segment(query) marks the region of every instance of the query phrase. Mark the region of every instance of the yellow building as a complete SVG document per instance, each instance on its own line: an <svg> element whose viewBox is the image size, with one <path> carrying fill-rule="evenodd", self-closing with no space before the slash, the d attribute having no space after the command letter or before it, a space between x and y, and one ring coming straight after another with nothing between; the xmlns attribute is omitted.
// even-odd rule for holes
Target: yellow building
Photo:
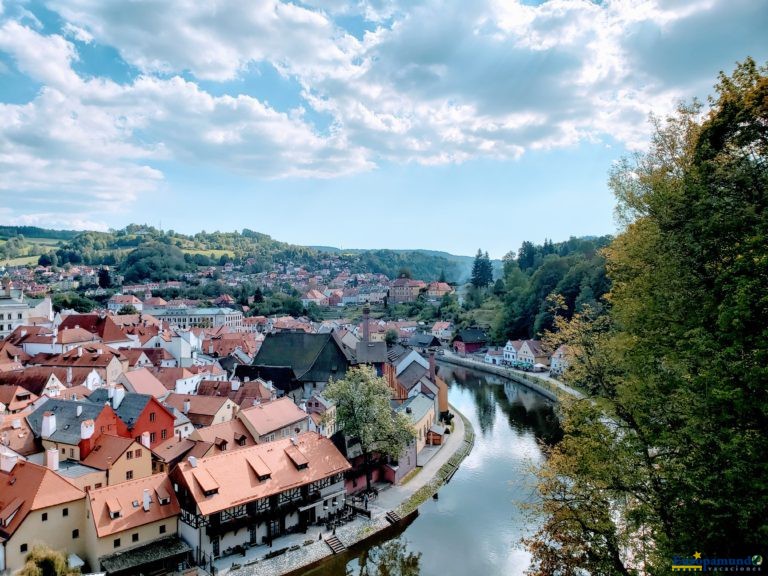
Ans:
<svg viewBox="0 0 768 576"><path fill-rule="evenodd" d="M190 548L178 539L179 503L166 473L90 491L87 497L85 530L86 554L90 568L94 571L106 571L112 576L129 575L143 573L164 573L175 570L179 564L185 564Z"/></svg>
<svg viewBox="0 0 768 576"><path fill-rule="evenodd" d="M46 467L26 461L19 461L15 454L1 450L0 456L0 544L2 548L0 556L0 571L16 571L23 566L26 556L36 544L43 544L53 549L83 557L85 552L84 522L85 514L85 493Z"/></svg>

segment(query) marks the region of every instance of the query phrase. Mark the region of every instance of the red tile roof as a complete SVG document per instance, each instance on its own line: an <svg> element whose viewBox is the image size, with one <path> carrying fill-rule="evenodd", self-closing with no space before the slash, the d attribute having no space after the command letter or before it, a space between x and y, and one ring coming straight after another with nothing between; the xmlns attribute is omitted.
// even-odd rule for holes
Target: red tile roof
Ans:
<svg viewBox="0 0 768 576"><path fill-rule="evenodd" d="M188 461L180 462L173 474L174 478L178 478L186 485L202 514L207 515L244 503L274 495L288 489L298 487L349 470L351 466L330 440L311 431L297 436L295 448L289 438L221 454L198 460L194 468ZM306 459L306 466L300 469L286 449L298 460Z"/></svg>
<svg viewBox="0 0 768 576"><path fill-rule="evenodd" d="M95 526L97 535L101 538L173 517L180 513L180 507L167 474L156 474L141 479L92 490L88 494L88 504L91 512L90 517ZM144 509L144 491L149 490L149 510ZM114 518L110 516L110 511L118 514Z"/></svg>

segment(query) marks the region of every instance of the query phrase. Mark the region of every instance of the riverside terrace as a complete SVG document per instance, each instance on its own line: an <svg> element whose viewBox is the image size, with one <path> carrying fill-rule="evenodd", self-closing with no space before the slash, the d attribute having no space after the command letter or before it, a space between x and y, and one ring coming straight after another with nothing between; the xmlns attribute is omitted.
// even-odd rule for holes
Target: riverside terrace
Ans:
<svg viewBox="0 0 768 576"><path fill-rule="evenodd" d="M278 536L324 521L331 511L344 506L344 473L351 467L329 439L312 432L307 432L298 436L221 454L200 460L192 457L178 465L170 475L178 486L178 496L181 508L180 533L182 539L194 546L195 561L203 564L220 556L224 550L269 543Z"/></svg>

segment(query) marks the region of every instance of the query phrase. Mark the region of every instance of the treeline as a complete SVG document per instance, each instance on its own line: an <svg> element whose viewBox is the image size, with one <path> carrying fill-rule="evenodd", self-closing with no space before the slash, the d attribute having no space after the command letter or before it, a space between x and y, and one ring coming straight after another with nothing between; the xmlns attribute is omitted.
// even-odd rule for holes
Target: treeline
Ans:
<svg viewBox="0 0 768 576"><path fill-rule="evenodd" d="M0 226L0 238L10 238L21 235L30 238L53 239L71 239L78 235L79 231L67 230L60 230L48 229L31 226Z"/></svg>
<svg viewBox="0 0 768 576"><path fill-rule="evenodd" d="M391 278L396 278L404 272L410 277L426 281L435 281L442 277L449 281L454 282L458 281L459 272L457 264L442 257L428 254L418 251L368 250L353 254L341 254L340 257L345 264L349 266L351 271L359 273L366 272L385 275Z"/></svg>
<svg viewBox="0 0 768 576"><path fill-rule="evenodd" d="M493 294L503 301L493 329L493 338L502 343L508 339L522 339L535 337L554 327L555 307L558 314L568 319L587 305L594 310L602 308L602 298L611 286L606 274L605 259L602 251L611 241L611 236L574 238L557 243L547 240L540 246L527 241L523 243L518 251L508 253L504 258L503 277L494 284Z"/></svg>
<svg viewBox="0 0 768 576"><path fill-rule="evenodd" d="M337 258L339 263L354 273L371 272L396 277L405 269L415 278L435 280L443 276L450 280L458 280L457 264L443 257L414 251L373 250L330 255L308 247L293 245L277 241L265 234L246 229L241 232L200 232L191 236L140 225L132 224L123 229L106 232L80 232L69 238L64 245L52 249L39 257L39 264L47 266L85 265L100 265L117 266L132 281L169 279L170 275L192 270L197 266L219 266L229 262L244 266L246 272L253 273L274 269L289 263L315 270L326 264L329 258ZM149 260L144 263L137 262L139 255ZM170 262L163 265L162 258L169 258Z"/></svg>

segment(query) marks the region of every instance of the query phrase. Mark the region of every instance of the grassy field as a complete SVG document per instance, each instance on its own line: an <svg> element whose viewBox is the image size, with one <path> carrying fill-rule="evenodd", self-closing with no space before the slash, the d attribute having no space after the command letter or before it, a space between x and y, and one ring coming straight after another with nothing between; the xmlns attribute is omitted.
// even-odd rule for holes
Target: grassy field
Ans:
<svg viewBox="0 0 768 576"><path fill-rule="evenodd" d="M211 249L207 250L203 249L191 249L183 248L182 251L186 254L196 255L199 254L207 256L213 255L216 258L220 258L223 254L234 258L234 252L230 250L221 250Z"/></svg>
<svg viewBox="0 0 768 576"><path fill-rule="evenodd" d="M33 255L29 256L26 256L3 261L3 264L10 266L23 266L29 264L37 264L39 257L39 255Z"/></svg>

